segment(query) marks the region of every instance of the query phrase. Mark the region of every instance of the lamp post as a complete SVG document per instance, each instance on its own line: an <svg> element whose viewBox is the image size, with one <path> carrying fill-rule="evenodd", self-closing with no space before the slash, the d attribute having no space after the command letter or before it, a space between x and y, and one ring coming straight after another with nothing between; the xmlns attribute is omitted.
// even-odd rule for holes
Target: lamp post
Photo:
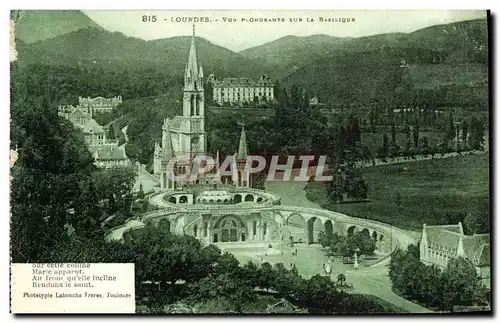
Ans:
<svg viewBox="0 0 500 323"><path fill-rule="evenodd" d="M357 269L359 268L358 258L357 253L361 250L358 248L355 249L354 258L354 268Z"/></svg>
<svg viewBox="0 0 500 323"><path fill-rule="evenodd" d="M331 263L331 259L329 258L328 262L324 263L323 264L323 270L325 273L325 277L331 277L332 269Z"/></svg>

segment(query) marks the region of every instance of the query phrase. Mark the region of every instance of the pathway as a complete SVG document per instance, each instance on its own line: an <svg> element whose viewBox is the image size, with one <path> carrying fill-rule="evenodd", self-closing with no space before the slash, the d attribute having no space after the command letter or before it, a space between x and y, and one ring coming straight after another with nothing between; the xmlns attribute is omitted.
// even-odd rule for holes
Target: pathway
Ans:
<svg viewBox="0 0 500 323"><path fill-rule="evenodd" d="M127 134L128 126L127 124L126 126L121 129L121 132L124 134L125 138L125 142L128 143L129 139Z"/></svg>
<svg viewBox="0 0 500 323"><path fill-rule="evenodd" d="M355 163L357 167L363 168L377 166L393 164L422 161L425 160L429 160L449 158L471 154L476 155L488 154L488 147L484 151L478 150L465 151L460 154L456 152L452 152L441 154L442 153L437 153L433 155L416 155L415 158L396 157L390 158L388 157L384 159L382 158L376 158L372 160L366 161L359 161Z"/></svg>

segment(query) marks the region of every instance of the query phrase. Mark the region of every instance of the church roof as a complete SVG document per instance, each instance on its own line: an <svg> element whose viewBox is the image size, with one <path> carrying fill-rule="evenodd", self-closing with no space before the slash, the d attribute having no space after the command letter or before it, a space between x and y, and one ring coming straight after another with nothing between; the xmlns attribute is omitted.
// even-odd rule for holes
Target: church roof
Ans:
<svg viewBox="0 0 500 323"><path fill-rule="evenodd" d="M93 119L88 119L84 125L83 124L82 131L85 133L90 133L92 132L96 134L101 134L105 133L105 132L102 126L101 126Z"/></svg>
<svg viewBox="0 0 500 323"><path fill-rule="evenodd" d="M99 145L101 146L96 146L94 151L98 160L122 160L127 159L127 157L125 151L124 146L112 145Z"/></svg>
<svg viewBox="0 0 500 323"><path fill-rule="evenodd" d="M490 263L490 238L489 234L482 234L480 235L464 236L463 243L464 251L467 257L477 265L488 264Z"/></svg>
<svg viewBox="0 0 500 323"><path fill-rule="evenodd" d="M237 156L238 159L246 159L248 155L248 149L246 140L246 136L244 126L242 128L239 145Z"/></svg>
<svg viewBox="0 0 500 323"><path fill-rule="evenodd" d="M448 247L453 249L457 249L461 234L455 231L451 231L444 228L436 227L427 227L426 229L427 237L427 241L444 247Z"/></svg>
<svg viewBox="0 0 500 323"><path fill-rule="evenodd" d="M424 230L426 234L428 242L444 247L447 247L457 251L461 239L462 241L464 256L477 265L490 264L490 238L489 234L483 234L465 235L461 223L454 225L448 225L426 226Z"/></svg>
<svg viewBox="0 0 500 323"><path fill-rule="evenodd" d="M173 132L184 132L189 130L189 121L185 118L182 116L175 116L174 118L169 120L168 123L169 130Z"/></svg>

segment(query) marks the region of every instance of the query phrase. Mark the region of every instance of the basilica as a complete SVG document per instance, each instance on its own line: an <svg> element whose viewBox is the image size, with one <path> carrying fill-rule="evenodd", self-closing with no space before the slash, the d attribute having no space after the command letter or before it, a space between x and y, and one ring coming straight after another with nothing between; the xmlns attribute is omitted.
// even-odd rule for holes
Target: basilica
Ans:
<svg viewBox="0 0 500 323"><path fill-rule="evenodd" d="M198 157L207 156L207 135L205 129L205 118L204 77L202 64L198 61L195 38L195 28L193 25L193 31L187 64L185 68L184 79L182 116L176 116L172 119L165 119L162 128L162 143L155 143L153 169L154 176L160 183L161 189L174 190L193 184L207 184L215 186L219 184L227 184L227 180L223 183L221 179L219 153L213 158L213 165L203 165L211 171L189 177L196 164L200 162ZM231 167L231 183L235 186L250 187L250 177L245 165L248 155L245 132L242 128L238 152L235 152ZM172 159L176 159L174 167L168 167Z"/></svg>

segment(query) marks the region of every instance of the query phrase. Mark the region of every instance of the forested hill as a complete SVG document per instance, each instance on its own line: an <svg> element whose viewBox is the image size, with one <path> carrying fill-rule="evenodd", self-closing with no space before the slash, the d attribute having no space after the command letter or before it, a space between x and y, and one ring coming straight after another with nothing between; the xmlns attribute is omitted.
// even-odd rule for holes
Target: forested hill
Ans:
<svg viewBox="0 0 500 323"><path fill-rule="evenodd" d="M432 59L432 53L425 50L418 50L394 48L386 48L382 51L378 50L350 53L340 52L333 56L321 59L290 74L282 80L281 84L288 87L294 84L304 88L312 95L317 96L323 102L336 107L355 107L377 104L399 106L417 104L428 105L436 107L452 107L457 106L486 111L488 107L488 65L479 63L461 64L430 64L426 59ZM401 54L408 58L414 57L409 64L401 64ZM418 51L421 55L413 56Z"/></svg>
<svg viewBox="0 0 500 323"><path fill-rule="evenodd" d="M445 63L449 64L468 63L487 63L488 51L488 28L486 19L472 20L428 27L408 34L400 33L393 33L355 38L338 38L326 35L314 35L303 37L287 36L268 43L238 52L247 58L258 59L279 72L282 78L308 65L315 64L316 60L334 56L340 52L350 53L372 51L383 51L387 48L399 49L401 52L399 58L412 61L412 51L424 52L430 63Z"/></svg>
<svg viewBox="0 0 500 323"><path fill-rule="evenodd" d="M191 37L176 37L151 41L126 36L118 32L110 32L101 28L87 27L63 35L33 43L22 42L18 47L19 61L25 64L41 63L46 65L67 66L77 66L91 68L95 67L107 70L142 70L150 68L160 71L182 75L188 56ZM266 71L258 61L248 58L198 37L196 41L199 59L203 66L205 74L215 73L218 77L243 75L251 77L257 77Z"/></svg>
<svg viewBox="0 0 500 323"><path fill-rule="evenodd" d="M15 33L17 38L26 43L32 43L52 38L73 32L85 28L90 27L99 29L103 29L85 14L78 10L16 10L11 13L11 17L16 21Z"/></svg>

